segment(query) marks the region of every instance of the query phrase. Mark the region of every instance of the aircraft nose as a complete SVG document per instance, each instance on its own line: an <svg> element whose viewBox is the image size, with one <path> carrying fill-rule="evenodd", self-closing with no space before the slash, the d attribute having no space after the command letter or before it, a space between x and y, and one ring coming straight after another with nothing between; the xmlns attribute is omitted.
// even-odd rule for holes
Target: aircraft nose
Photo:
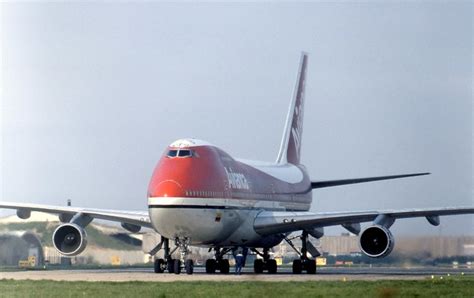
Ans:
<svg viewBox="0 0 474 298"><path fill-rule="evenodd" d="M159 183L153 189L152 188L150 193L152 197L184 197L185 193L182 188L176 181L172 180L166 180Z"/></svg>

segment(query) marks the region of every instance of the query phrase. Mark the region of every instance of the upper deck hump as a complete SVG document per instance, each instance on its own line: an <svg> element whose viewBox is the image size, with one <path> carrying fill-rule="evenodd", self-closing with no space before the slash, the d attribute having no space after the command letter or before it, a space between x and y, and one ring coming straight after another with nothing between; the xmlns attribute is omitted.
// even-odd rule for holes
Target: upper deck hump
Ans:
<svg viewBox="0 0 474 298"><path fill-rule="evenodd" d="M275 178L285 182L294 184L302 182L304 178L304 175L301 169L296 166L292 164L283 164L279 163L258 161L242 159L236 159L236 161L240 162L246 165L250 166L271 176Z"/></svg>
<svg viewBox="0 0 474 298"><path fill-rule="evenodd" d="M282 163L259 161L243 159L233 159L236 161L256 169L279 180L284 182L293 184L300 183L304 180L304 175L303 171L299 167L292 164L286 163ZM216 147L216 146L206 141L201 140L192 138L183 138L175 141L168 146L171 148L189 148L201 146L209 146Z"/></svg>

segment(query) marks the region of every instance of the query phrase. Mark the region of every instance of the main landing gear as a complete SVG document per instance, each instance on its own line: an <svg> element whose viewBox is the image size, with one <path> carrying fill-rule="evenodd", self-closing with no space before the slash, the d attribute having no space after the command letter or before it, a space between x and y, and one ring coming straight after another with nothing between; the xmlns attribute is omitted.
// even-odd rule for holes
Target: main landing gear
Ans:
<svg viewBox="0 0 474 298"><path fill-rule="evenodd" d="M194 270L194 265L193 260L189 259L185 259L188 254L189 239L180 239L176 238L175 241L176 247L170 251L169 243L169 239L161 236L161 242L157 246L152 252L156 253L158 251L163 247L164 251L164 259L155 259L154 264L154 273L164 273L166 270L170 273L180 274L183 268L187 274L193 274ZM172 259L172 255L179 247L181 259ZM182 266L184 263L184 269Z"/></svg>
<svg viewBox="0 0 474 298"><path fill-rule="evenodd" d="M186 259L189 252L189 239L185 238L183 239L175 238L176 247L170 251L169 239L161 236L161 242L149 253L153 255L163 248L164 250L164 258L155 259L154 268L154 273L162 273L166 271L170 273L180 274L183 269L188 274L193 274L194 270L194 264L192 259ZM293 238L285 238L288 244L296 251L300 258L293 261L292 270L293 274L300 274L304 271L309 274L316 274L316 263L314 259L308 258L308 251L313 257L320 254L313 245L308 241L308 232L303 231L301 236L297 236L302 239L302 247L299 251L292 242ZM215 273L218 271L223 274L228 274L230 270L229 260L223 257L233 248L223 248L215 247L215 258L206 260L205 267L206 273ZM270 258L269 252L269 248L264 248L261 253L254 248L250 249L262 258L254 260L254 272L258 274L262 273L266 271L270 274L276 274L278 269L276 260ZM172 255L178 248L180 252L180 259L173 259Z"/></svg>
<svg viewBox="0 0 474 298"><path fill-rule="evenodd" d="M316 274L316 260L308 258L307 254L308 252L308 248L312 249L311 250L313 255L317 255L317 250L308 241L308 233L305 231L303 231L301 237L302 245L301 252L296 248L290 239L286 238L285 239L290 246L300 255L300 259L293 260L292 270L293 274L301 274L304 270L309 274Z"/></svg>
<svg viewBox="0 0 474 298"><path fill-rule="evenodd" d="M210 273L212 274L216 272L217 270L221 273L226 274L228 274L230 269L229 261L228 259L224 259L223 256L231 250L230 248L225 249L217 248L218 247L214 248L215 252L215 259L207 259L205 265L205 267L206 273Z"/></svg>
<svg viewBox="0 0 474 298"><path fill-rule="evenodd" d="M269 252L269 248L264 248L262 253L256 250L257 249L253 249L251 250L262 257L262 259L255 259L254 264L254 272L258 274L263 273L263 271L267 271L271 274L275 274L277 271L277 263L275 259L270 259Z"/></svg>

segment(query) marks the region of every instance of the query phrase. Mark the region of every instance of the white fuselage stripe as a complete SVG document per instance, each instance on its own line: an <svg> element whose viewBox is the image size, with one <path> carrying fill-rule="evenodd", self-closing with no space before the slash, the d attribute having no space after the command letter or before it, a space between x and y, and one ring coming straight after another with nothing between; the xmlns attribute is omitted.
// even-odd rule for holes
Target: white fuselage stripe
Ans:
<svg viewBox="0 0 474 298"><path fill-rule="evenodd" d="M212 207L221 206L227 208L247 208L269 210L308 210L309 208L308 204L301 203L274 201L241 199L219 198L200 198L178 197L151 197L147 199L149 207L170 206L201 206L205 207L207 206Z"/></svg>

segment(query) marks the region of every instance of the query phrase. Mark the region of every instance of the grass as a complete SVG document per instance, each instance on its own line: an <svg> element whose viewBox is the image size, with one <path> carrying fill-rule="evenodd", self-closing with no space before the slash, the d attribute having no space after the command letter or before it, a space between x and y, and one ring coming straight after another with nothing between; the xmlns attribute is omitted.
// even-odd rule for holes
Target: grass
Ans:
<svg viewBox="0 0 474 298"><path fill-rule="evenodd" d="M50 281L26 281L0 280L0 297L7 297L273 297L421 297L474 297L474 278L469 277L439 280L405 281L396 280L390 281L349 281L273 282L172 282L168 283L152 282L72 282Z"/></svg>

